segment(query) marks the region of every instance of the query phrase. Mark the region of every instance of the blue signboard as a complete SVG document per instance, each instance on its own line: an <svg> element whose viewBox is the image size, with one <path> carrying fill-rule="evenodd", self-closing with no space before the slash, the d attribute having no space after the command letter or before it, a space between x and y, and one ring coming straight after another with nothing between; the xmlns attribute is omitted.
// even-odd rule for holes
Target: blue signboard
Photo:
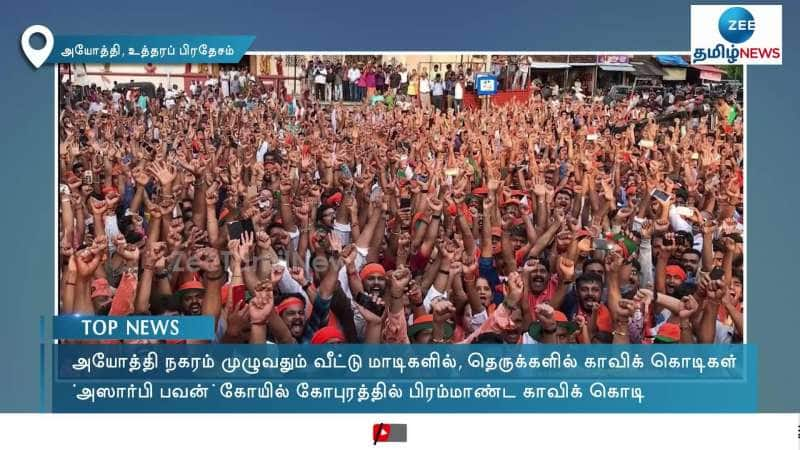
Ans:
<svg viewBox="0 0 800 450"><path fill-rule="evenodd" d="M497 79L495 75L491 73L480 73L476 75L475 86L476 94L480 96L487 95L495 95L497 92L498 84Z"/></svg>

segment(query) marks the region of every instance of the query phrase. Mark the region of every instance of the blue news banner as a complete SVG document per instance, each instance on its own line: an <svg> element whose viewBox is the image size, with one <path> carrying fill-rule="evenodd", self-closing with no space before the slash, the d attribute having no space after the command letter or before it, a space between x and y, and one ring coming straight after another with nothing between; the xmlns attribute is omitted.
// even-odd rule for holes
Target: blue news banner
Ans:
<svg viewBox="0 0 800 450"><path fill-rule="evenodd" d="M756 348L748 345L571 345L350 345L328 346L294 345L95 345L59 344L54 352L53 412L428 412L483 413L516 412L754 412L756 408Z"/></svg>

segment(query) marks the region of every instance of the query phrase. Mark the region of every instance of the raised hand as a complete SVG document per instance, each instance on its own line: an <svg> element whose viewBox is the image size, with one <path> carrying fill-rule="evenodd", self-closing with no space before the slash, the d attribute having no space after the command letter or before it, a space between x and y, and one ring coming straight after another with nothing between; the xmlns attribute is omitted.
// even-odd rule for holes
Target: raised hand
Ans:
<svg viewBox="0 0 800 450"><path fill-rule="evenodd" d="M148 184L150 180L150 176L144 168L137 167L132 170L132 174L135 182L138 186L144 186Z"/></svg>
<svg viewBox="0 0 800 450"><path fill-rule="evenodd" d="M354 264L357 256L357 252L355 244L351 244L343 248L341 254L344 262L348 267Z"/></svg>
<svg viewBox="0 0 800 450"><path fill-rule="evenodd" d="M85 279L91 277L101 262L101 255L93 252L89 249L83 249L77 253L75 260L78 276Z"/></svg>
<svg viewBox="0 0 800 450"><path fill-rule="evenodd" d="M449 267L449 271L452 276L458 276L462 273L463 269L463 267L460 261L452 261Z"/></svg>
<svg viewBox="0 0 800 450"><path fill-rule="evenodd" d="M245 261L249 260L251 252L254 246L255 242L255 236L254 232L250 231L244 231L240 237L240 243L239 248L240 256L244 262Z"/></svg>
<svg viewBox="0 0 800 450"><path fill-rule="evenodd" d="M167 244L164 242L158 242L148 248L143 257L143 268L156 271L164 270L166 266L166 256Z"/></svg>
<svg viewBox="0 0 800 450"><path fill-rule="evenodd" d="M522 277L518 272L515 271L510 273L509 272L507 284L509 288L509 292L506 298L507 301L514 303L519 301L522 297L523 292L524 288L524 281Z"/></svg>
<svg viewBox="0 0 800 450"><path fill-rule="evenodd" d="M328 233L329 248L330 252L335 255L340 255L343 249L343 244L337 233Z"/></svg>
<svg viewBox="0 0 800 450"><path fill-rule="evenodd" d="M367 323L375 324L379 324L382 322L382 318L366 308L359 304L355 302L353 303L359 311L364 319ZM377 294L371 294L371 301L380 306L385 306L384 300L380 298Z"/></svg>
<svg viewBox="0 0 800 450"><path fill-rule="evenodd" d="M574 261L561 255L558 259L558 265L557 269L562 282L569 282L574 280L575 276L575 266Z"/></svg>
<svg viewBox="0 0 800 450"><path fill-rule="evenodd" d="M132 244L127 244L121 247L117 247L117 253L125 259L128 263L134 263L138 261L140 256L140 252L139 248Z"/></svg>
<svg viewBox="0 0 800 450"><path fill-rule="evenodd" d="M727 294L727 290L724 281L720 280L712 280L707 283L706 292L706 300L718 305Z"/></svg>
<svg viewBox="0 0 800 450"><path fill-rule="evenodd" d="M294 213L300 224L305 227L309 224L310 220L310 206L308 202L304 201L298 206L294 207Z"/></svg>
<svg viewBox="0 0 800 450"><path fill-rule="evenodd" d="M683 303L681 311L679 311L679 317L682 319L687 319L691 317L699 310L700 306L698 302L693 295L689 295L682 298Z"/></svg>
<svg viewBox="0 0 800 450"><path fill-rule="evenodd" d="M215 183L207 187L205 200L207 205L209 208L214 207L217 205L219 198L219 184Z"/></svg>
<svg viewBox="0 0 800 450"><path fill-rule="evenodd" d="M294 267L290 268L290 277L297 282L301 286L305 286L306 282L305 271L302 267Z"/></svg>
<svg viewBox="0 0 800 450"><path fill-rule="evenodd" d="M628 319L632 317L637 308L635 302L631 300L625 299L620 299L618 304L618 308L615 314L621 319Z"/></svg>
<svg viewBox="0 0 800 450"><path fill-rule="evenodd" d="M200 269L208 273L212 273L221 270L221 264L218 251L215 248L205 247L195 251L196 263Z"/></svg>
<svg viewBox="0 0 800 450"><path fill-rule="evenodd" d="M609 252L606 256L604 260L605 269L607 274L618 274L622 266L623 262L623 258L619 253L615 252Z"/></svg>
<svg viewBox="0 0 800 450"><path fill-rule="evenodd" d="M406 267L401 265L394 271L393 271L389 277L390 292L394 298L400 298L405 292L411 280L411 271Z"/></svg>
<svg viewBox="0 0 800 450"><path fill-rule="evenodd" d="M207 232L199 228L193 228L186 242L187 248L192 249L192 250L198 248L201 242L207 239Z"/></svg>
<svg viewBox="0 0 800 450"><path fill-rule="evenodd" d="M282 178L279 185L279 189L282 195L282 199L287 197L290 193L292 189L292 182L290 178L286 177L282 177Z"/></svg>
<svg viewBox="0 0 800 450"><path fill-rule="evenodd" d="M263 251L271 249L271 239L268 233L264 231L259 231L256 235L256 244L258 249Z"/></svg>
<svg viewBox="0 0 800 450"><path fill-rule="evenodd" d="M272 311L274 305L272 285L269 280L263 280L255 287L255 297L249 302L248 306L250 321L251 325L265 325L268 317Z"/></svg>
<svg viewBox="0 0 800 450"><path fill-rule="evenodd" d="M662 258L668 258L676 251L677 247L674 233L665 233L662 238L660 247L658 249L658 256Z"/></svg>
<svg viewBox="0 0 800 450"><path fill-rule="evenodd" d="M243 259L239 250L240 246L240 239L230 239L227 244L227 248L229 253L232 257L236 265L241 265Z"/></svg>
<svg viewBox="0 0 800 450"><path fill-rule="evenodd" d="M643 305L648 306L650 305L653 299L653 292L648 289L639 289L634 296L634 301Z"/></svg>
<svg viewBox="0 0 800 450"><path fill-rule="evenodd" d="M456 310L454 305L450 301L445 299L440 299L442 300L437 301L432 304L432 309L433 321L439 324L443 324L448 321L451 320Z"/></svg>
<svg viewBox="0 0 800 450"><path fill-rule="evenodd" d="M731 254L736 254L737 250L737 246L735 241L733 238L729 237L722 237L721 242L724 247L726 253Z"/></svg>
<svg viewBox="0 0 800 450"><path fill-rule="evenodd" d="M541 322L548 328L549 328L555 325L553 317L555 312L554 308L550 304L546 303L539 303L535 308L535 314L537 319ZM549 327L547 327L547 322L550 322Z"/></svg>
<svg viewBox="0 0 800 450"><path fill-rule="evenodd" d="M641 228L640 232L642 240L648 240L652 238L654 230L654 222L651 220L646 220L641 224Z"/></svg>
<svg viewBox="0 0 800 450"><path fill-rule="evenodd" d="M419 284L416 280L412 279L408 282L407 290L407 294L409 301L412 305L416 305L420 303L423 299L422 292Z"/></svg>
<svg viewBox="0 0 800 450"><path fill-rule="evenodd" d="M544 197L547 192L547 186L543 175L536 175L533 179L533 192L536 197Z"/></svg>
<svg viewBox="0 0 800 450"><path fill-rule="evenodd" d="M702 231L703 235L710 238L714 233L716 230L716 225L714 221L712 220L707 220L703 223L702 227Z"/></svg>
<svg viewBox="0 0 800 450"><path fill-rule="evenodd" d="M669 221L666 219L657 219L654 223L654 229L656 233L661 234L666 233L669 229L669 225L670 227Z"/></svg>
<svg viewBox="0 0 800 450"><path fill-rule="evenodd" d="M104 200L98 200L90 196L90 208L93 215L98 216L102 216L106 212L108 208L108 203Z"/></svg>
<svg viewBox="0 0 800 450"><path fill-rule="evenodd" d="M628 207L623 207L618 210L614 220L618 223L624 223L633 213L634 212L632 208Z"/></svg>
<svg viewBox="0 0 800 450"><path fill-rule="evenodd" d="M604 196L607 201L611 201L615 200L614 190L609 177L604 177L601 181L601 185L603 189Z"/></svg>
<svg viewBox="0 0 800 450"><path fill-rule="evenodd" d="M155 177L162 186L170 186L177 176L177 172L174 166L165 162L155 162L150 166L150 171L151 175Z"/></svg>
<svg viewBox="0 0 800 450"><path fill-rule="evenodd" d="M492 196L487 196L487 197L483 199L483 210L485 215L489 214L489 213L494 205L494 201Z"/></svg>

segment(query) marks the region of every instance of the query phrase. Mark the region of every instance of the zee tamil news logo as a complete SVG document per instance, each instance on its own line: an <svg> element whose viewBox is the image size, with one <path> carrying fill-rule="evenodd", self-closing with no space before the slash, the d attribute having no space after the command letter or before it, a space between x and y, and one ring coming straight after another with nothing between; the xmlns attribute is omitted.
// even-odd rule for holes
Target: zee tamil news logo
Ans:
<svg viewBox="0 0 800 450"><path fill-rule="evenodd" d="M729 64L781 64L782 60L781 49L782 33L781 29L782 9L780 5L742 5L738 6L716 5L691 5L692 22L692 63ZM712 28L708 26L713 23L717 26Z"/></svg>
<svg viewBox="0 0 800 450"><path fill-rule="evenodd" d="M752 14L746 9L742 7L733 7L724 11L719 20L718 26L720 34L728 41L735 44L741 44L748 40L753 34L756 28L756 22Z"/></svg>

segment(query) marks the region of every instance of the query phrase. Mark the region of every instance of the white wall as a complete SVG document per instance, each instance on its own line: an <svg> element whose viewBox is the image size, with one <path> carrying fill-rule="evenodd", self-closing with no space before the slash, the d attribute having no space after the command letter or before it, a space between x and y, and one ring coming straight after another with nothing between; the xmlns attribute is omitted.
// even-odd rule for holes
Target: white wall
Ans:
<svg viewBox="0 0 800 450"><path fill-rule="evenodd" d="M160 82L166 87L173 84L177 84L179 88L183 89L183 77L185 70L185 64L157 64L155 72L151 74L146 71L144 64L132 64L128 65L112 64L106 72L104 64L79 64L72 66L72 82L79 85L86 85L95 84L104 89L112 89L114 81L121 83L126 83L132 81L153 83L156 87Z"/></svg>

